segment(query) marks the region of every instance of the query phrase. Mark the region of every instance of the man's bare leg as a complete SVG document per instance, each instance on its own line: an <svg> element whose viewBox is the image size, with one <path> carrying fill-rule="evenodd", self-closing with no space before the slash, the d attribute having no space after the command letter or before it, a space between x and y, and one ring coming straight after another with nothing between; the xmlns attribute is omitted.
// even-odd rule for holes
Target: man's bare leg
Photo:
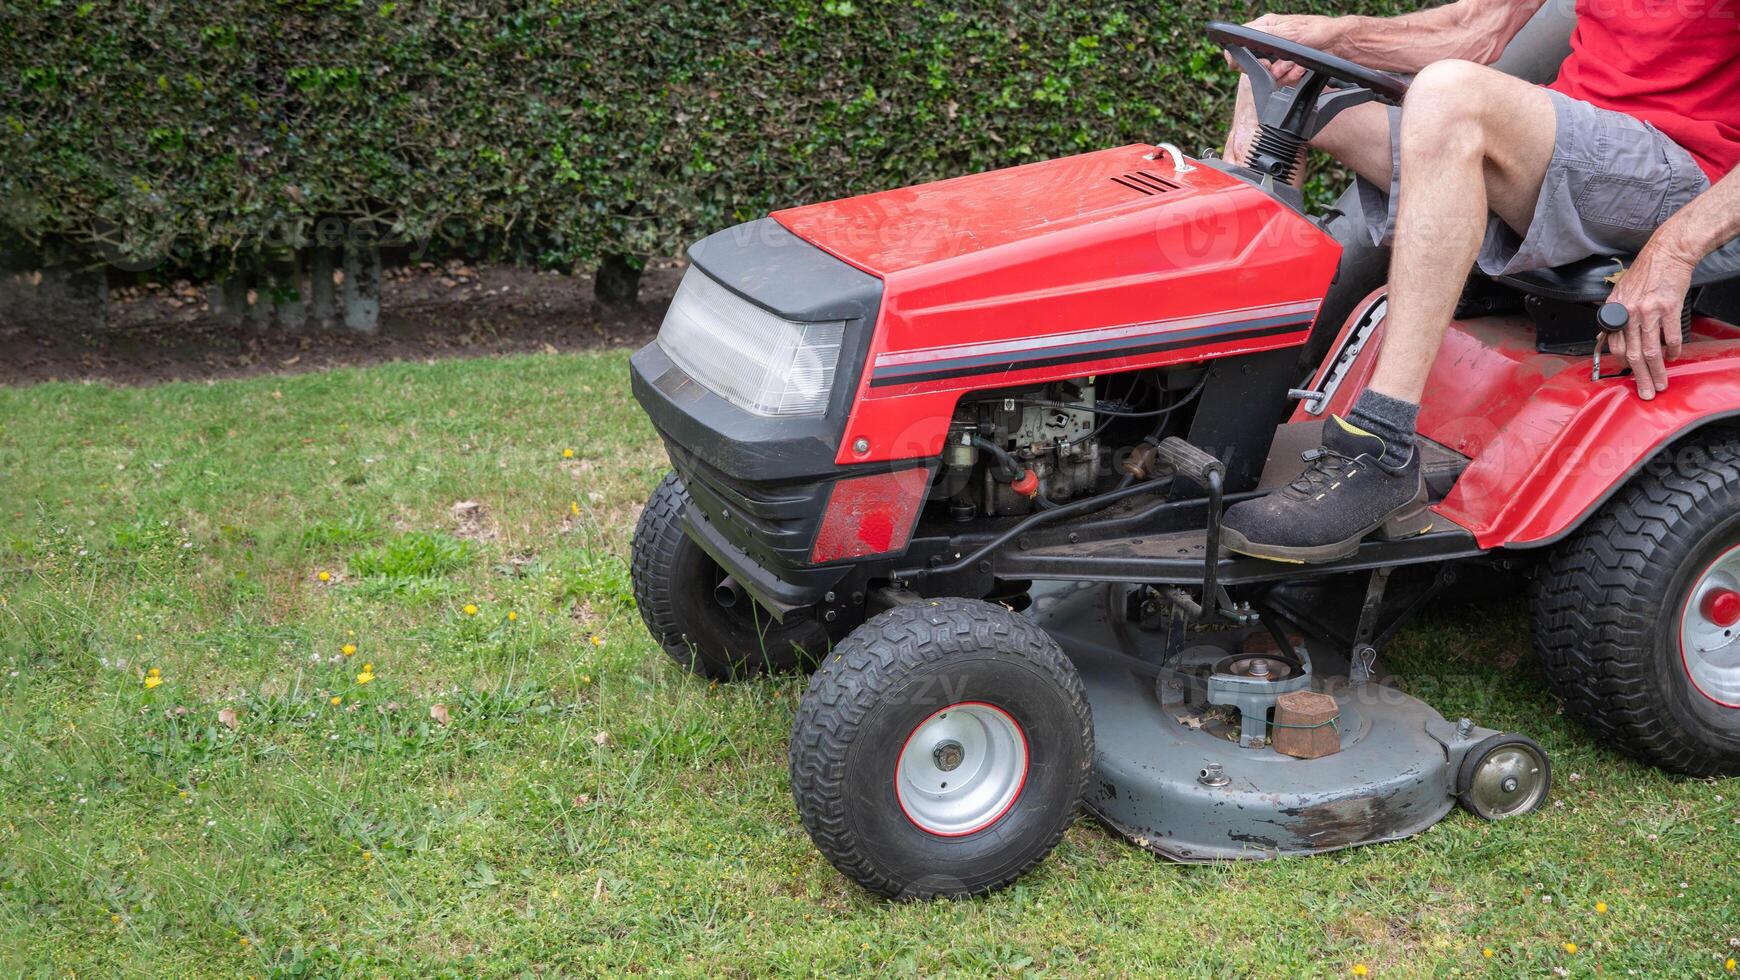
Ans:
<svg viewBox="0 0 1740 980"><path fill-rule="evenodd" d="M1344 111L1335 117L1311 142L1311 146L1327 153L1376 187L1386 188L1390 185L1392 166L1389 107L1375 103L1368 103Z"/></svg>
<svg viewBox="0 0 1740 980"><path fill-rule="evenodd" d="M1401 401L1418 403L1442 338L1483 239L1489 210L1519 232L1529 225L1555 142L1555 114L1548 94L1537 86L1469 62L1449 61L1429 65L1412 84L1402 112L1400 195L1389 279L1389 306L1382 347L1368 388Z"/></svg>

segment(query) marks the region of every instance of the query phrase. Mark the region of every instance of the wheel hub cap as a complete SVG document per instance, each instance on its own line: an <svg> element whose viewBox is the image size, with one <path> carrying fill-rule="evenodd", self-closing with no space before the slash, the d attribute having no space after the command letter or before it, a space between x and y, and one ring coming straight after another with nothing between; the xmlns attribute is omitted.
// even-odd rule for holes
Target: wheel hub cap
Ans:
<svg viewBox="0 0 1740 980"><path fill-rule="evenodd" d="M1469 791L1483 812L1497 818L1521 813L1532 809L1546 789L1543 766L1533 752L1521 745L1505 745L1496 749L1484 760L1476 771Z"/></svg>
<svg viewBox="0 0 1740 980"><path fill-rule="evenodd" d="M1740 546L1729 550L1715 560L1694 583L1681 616L1680 645L1684 667L1693 686L1705 697L1723 706L1740 708Z"/></svg>
<svg viewBox="0 0 1740 980"><path fill-rule="evenodd" d="M1025 783L1029 763L1026 739L1020 725L1004 710L982 702L963 702L940 709L918 724L907 738L897 762L895 781L897 800L909 820L924 831L941 836L964 836L991 826L1011 808Z"/></svg>

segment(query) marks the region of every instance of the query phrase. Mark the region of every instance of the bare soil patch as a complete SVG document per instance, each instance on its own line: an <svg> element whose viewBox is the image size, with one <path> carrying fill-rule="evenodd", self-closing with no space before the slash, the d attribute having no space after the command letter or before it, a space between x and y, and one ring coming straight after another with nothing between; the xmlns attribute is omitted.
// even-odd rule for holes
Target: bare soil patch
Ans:
<svg viewBox="0 0 1740 980"><path fill-rule="evenodd" d="M643 278L638 305L617 307L595 301L592 278L508 267L421 264L390 270L383 276L380 332L371 336L339 332L289 333L280 328L230 323L212 315L204 289L189 285L131 287L112 292L106 328L82 333L8 321L0 310L0 385L52 381L99 381L126 385L316 371L344 365L518 353L574 351L641 345L654 336L684 267L678 259L651 262Z"/></svg>

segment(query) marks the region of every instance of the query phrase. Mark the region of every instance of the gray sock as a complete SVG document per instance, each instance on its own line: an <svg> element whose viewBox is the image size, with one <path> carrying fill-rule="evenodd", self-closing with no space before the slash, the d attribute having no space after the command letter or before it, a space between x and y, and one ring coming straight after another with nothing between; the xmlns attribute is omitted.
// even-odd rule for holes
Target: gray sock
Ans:
<svg viewBox="0 0 1740 980"><path fill-rule="evenodd" d="M1369 390L1362 392L1346 418L1348 422L1382 438L1386 447L1380 460L1385 466L1400 466L1408 462L1414 450L1419 405Z"/></svg>

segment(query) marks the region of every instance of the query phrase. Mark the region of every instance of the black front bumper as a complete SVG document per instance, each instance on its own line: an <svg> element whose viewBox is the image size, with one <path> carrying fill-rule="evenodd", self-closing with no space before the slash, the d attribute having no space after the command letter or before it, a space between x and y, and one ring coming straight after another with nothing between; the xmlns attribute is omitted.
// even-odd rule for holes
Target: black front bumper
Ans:
<svg viewBox="0 0 1740 980"><path fill-rule="evenodd" d="M844 340L828 408L819 417L767 418L742 409L694 379L654 341L631 357L631 389L659 433L693 504L684 517L689 535L761 603L781 618L792 609L819 604L852 568L851 563L814 567L809 560L834 484L840 477L887 467L843 467L835 463L881 297L882 282L795 237L768 218L711 235L690 249L692 264L742 298L781 317L799 322L845 321Z"/></svg>
<svg viewBox="0 0 1740 980"><path fill-rule="evenodd" d="M635 354L631 360L632 389L663 439L673 467L683 481L692 505L685 513L686 530L743 588L779 617L796 608L818 604L849 570L849 565L811 566L809 559L832 488L842 468L834 464L833 450L825 440L801 432L804 419L793 427L749 414L693 381L655 342Z"/></svg>

